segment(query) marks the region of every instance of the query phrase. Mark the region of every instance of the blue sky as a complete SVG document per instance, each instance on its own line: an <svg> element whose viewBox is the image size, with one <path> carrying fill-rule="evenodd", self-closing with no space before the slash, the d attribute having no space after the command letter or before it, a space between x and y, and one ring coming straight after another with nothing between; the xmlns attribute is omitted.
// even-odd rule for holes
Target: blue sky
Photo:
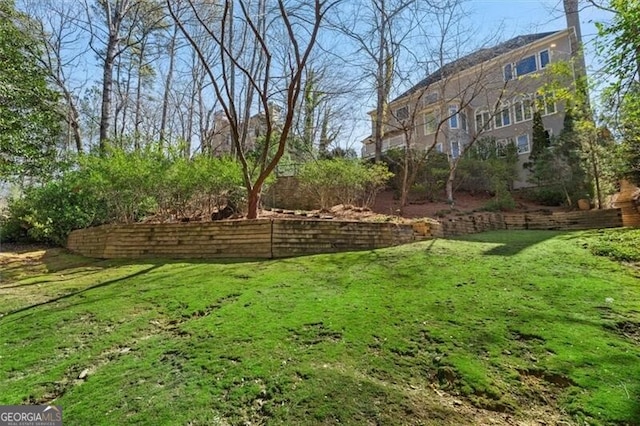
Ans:
<svg viewBox="0 0 640 426"><path fill-rule="evenodd" d="M466 0L464 8L469 12L470 24L477 32L476 40L479 46L485 47L489 45L493 45L519 35L534 33L560 30L567 27L562 0ZM594 22L605 22L611 20L611 15L592 6L586 7L586 0L580 0L580 18L587 65L590 75L600 68L596 55L593 41L597 33ZM359 151L361 147L360 141L370 133L369 117L363 112L349 145ZM368 111L373 108L373 96L369 100ZM487 43L486 38L492 40Z"/></svg>
<svg viewBox="0 0 640 426"><path fill-rule="evenodd" d="M474 19L489 31L502 28L503 40L522 34L558 30L566 27L566 23L562 0L468 0L467 7L472 11ZM586 7L586 2L581 1L580 19L587 60L593 68L597 68L597 61L594 53L593 40L596 34L595 21L608 21L611 15L594 7Z"/></svg>

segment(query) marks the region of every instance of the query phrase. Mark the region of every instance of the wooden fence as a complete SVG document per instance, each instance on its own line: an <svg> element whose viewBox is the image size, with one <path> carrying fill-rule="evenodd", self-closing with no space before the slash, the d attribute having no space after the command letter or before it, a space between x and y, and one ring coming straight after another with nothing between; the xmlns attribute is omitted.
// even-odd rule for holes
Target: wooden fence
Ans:
<svg viewBox="0 0 640 426"><path fill-rule="evenodd" d="M314 254L379 248L408 243L414 241L414 233L411 225L338 221L270 219L258 219L195 223L108 225L73 231L69 236L67 246L70 250L89 257L106 258L139 258L143 257L186 258L276 258Z"/></svg>

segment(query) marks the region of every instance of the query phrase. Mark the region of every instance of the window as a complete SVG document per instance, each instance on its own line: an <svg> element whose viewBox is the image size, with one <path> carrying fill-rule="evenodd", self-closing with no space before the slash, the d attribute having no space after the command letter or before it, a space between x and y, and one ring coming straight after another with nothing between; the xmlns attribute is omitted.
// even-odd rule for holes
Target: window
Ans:
<svg viewBox="0 0 640 426"><path fill-rule="evenodd" d="M396 117L398 121L400 121L408 119L409 115L408 107L406 106L403 107L396 110Z"/></svg>
<svg viewBox="0 0 640 426"><path fill-rule="evenodd" d="M432 104L438 101L439 97L438 92L432 92L422 97L422 105L425 106Z"/></svg>
<svg viewBox="0 0 640 426"><path fill-rule="evenodd" d="M464 111L460 111L459 114L460 122L460 126L463 131L467 132L468 128L467 119L466 113Z"/></svg>
<svg viewBox="0 0 640 426"><path fill-rule="evenodd" d="M549 50L543 50L537 55L528 56L514 63L506 64L503 68L504 81L509 81L521 76L535 72L539 69L543 69L549 64L550 60Z"/></svg>
<svg viewBox="0 0 640 426"><path fill-rule="evenodd" d="M495 128L499 128L508 126L511 124L510 117L509 104L502 104L497 111L494 122L495 122Z"/></svg>
<svg viewBox="0 0 640 426"><path fill-rule="evenodd" d="M517 123L529 120L531 120L533 115L533 107L532 103L531 98L527 97L519 98L514 102L514 122Z"/></svg>
<svg viewBox="0 0 640 426"><path fill-rule="evenodd" d="M513 79L514 78L513 71L513 65L511 64L506 64L503 69L504 77L504 81L509 81Z"/></svg>
<svg viewBox="0 0 640 426"><path fill-rule="evenodd" d="M458 127L458 117L457 110L458 112L458 107L454 105L450 105L452 106L449 106L449 125L450 129L457 129Z"/></svg>
<svg viewBox="0 0 640 426"><path fill-rule="evenodd" d="M439 144L436 144L435 148L436 152L441 153L443 152L443 147L442 143L437 143Z"/></svg>
<svg viewBox="0 0 640 426"><path fill-rule="evenodd" d="M537 69L536 57L537 56L534 55L524 58L516 63L516 76L520 76L535 72Z"/></svg>
<svg viewBox="0 0 640 426"><path fill-rule="evenodd" d="M556 108L556 104L551 95L545 95L538 94L536 97L536 107L540 112L542 116L553 114L557 112Z"/></svg>
<svg viewBox="0 0 640 426"><path fill-rule="evenodd" d="M499 157L505 157L507 154L508 149L509 145L513 143L512 139L508 138L506 139L500 139L496 140L496 155Z"/></svg>
<svg viewBox="0 0 640 426"><path fill-rule="evenodd" d="M554 102L550 99L546 99L545 102L545 115L547 115L554 114L556 111L556 107L555 102Z"/></svg>
<svg viewBox="0 0 640 426"><path fill-rule="evenodd" d="M540 70L544 68L548 65L550 61L549 50L544 50L539 53Z"/></svg>
<svg viewBox="0 0 640 426"><path fill-rule="evenodd" d="M491 129L491 117L489 111L485 109L481 110L477 110L475 114L475 124L476 132L479 133L483 131Z"/></svg>
<svg viewBox="0 0 640 426"><path fill-rule="evenodd" d="M429 112L431 113L426 113L424 116L424 129L425 135L427 135L435 133L437 129L437 121L436 116L434 112Z"/></svg>
<svg viewBox="0 0 640 426"><path fill-rule="evenodd" d="M451 143L451 155L454 159L459 157L460 153L460 146L459 142L455 141Z"/></svg>
<svg viewBox="0 0 640 426"><path fill-rule="evenodd" d="M529 153L530 151L529 142L529 138L528 134L524 134L517 137L517 152L518 154L522 154Z"/></svg>
<svg viewBox="0 0 640 426"><path fill-rule="evenodd" d="M386 143L387 141L387 149L389 148L403 146L405 141L405 138L403 134L399 134L401 135L394 136L390 138L385 140Z"/></svg>

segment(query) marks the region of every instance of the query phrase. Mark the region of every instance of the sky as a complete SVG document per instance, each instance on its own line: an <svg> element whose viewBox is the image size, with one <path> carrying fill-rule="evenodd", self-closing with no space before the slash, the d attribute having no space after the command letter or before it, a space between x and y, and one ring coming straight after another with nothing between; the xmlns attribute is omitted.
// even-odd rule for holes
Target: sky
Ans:
<svg viewBox="0 0 640 426"><path fill-rule="evenodd" d="M489 29L502 28L503 40L523 34L551 31L567 28L562 0L468 0L468 5L477 21L483 23L483 27ZM585 7L586 2L580 0L581 5L580 14L581 28L587 61L595 71L598 66L598 62L595 56L593 41L597 33L594 22L611 20L610 14L592 6Z"/></svg>
<svg viewBox="0 0 640 426"><path fill-rule="evenodd" d="M465 9L469 11L471 19L478 29L478 42L482 44L487 37L495 40L490 44L496 44L519 35L560 30L567 27L562 0L466 0ZM594 40L597 32L594 22L608 22L611 18L611 14L591 6L585 8L586 0L579 0L581 28L588 71L593 74L601 67L595 51ZM367 116L363 116L353 138L347 145L359 152L362 146L360 142L370 134L370 125Z"/></svg>

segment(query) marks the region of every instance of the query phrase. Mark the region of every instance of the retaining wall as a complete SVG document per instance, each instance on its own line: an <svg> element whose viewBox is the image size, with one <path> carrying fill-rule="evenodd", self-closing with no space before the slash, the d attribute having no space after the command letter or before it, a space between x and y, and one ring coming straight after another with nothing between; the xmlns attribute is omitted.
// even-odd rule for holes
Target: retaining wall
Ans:
<svg viewBox="0 0 640 426"><path fill-rule="evenodd" d="M566 212L498 213L479 213L452 218L440 221L416 222L412 225L402 225L387 223L341 221L269 219L241 220L195 223L108 225L73 231L68 238L67 246L70 250L89 257L108 258L277 258L325 253L382 248L434 237L445 238L460 235L496 230L577 230L620 227L624 225L621 209Z"/></svg>
<svg viewBox="0 0 640 426"><path fill-rule="evenodd" d="M451 218L430 224L430 234L435 237L445 237L483 232L491 230L580 230L619 227L623 226L621 209L607 209L605 210L577 211L573 212L543 212L521 213L478 213Z"/></svg>
<svg viewBox="0 0 640 426"><path fill-rule="evenodd" d="M67 249L86 256L101 258L253 258L275 258L314 254L379 248L408 243L414 241L414 233L411 225L400 225L385 223L272 219L259 219L197 223L106 225L73 231L68 238Z"/></svg>

